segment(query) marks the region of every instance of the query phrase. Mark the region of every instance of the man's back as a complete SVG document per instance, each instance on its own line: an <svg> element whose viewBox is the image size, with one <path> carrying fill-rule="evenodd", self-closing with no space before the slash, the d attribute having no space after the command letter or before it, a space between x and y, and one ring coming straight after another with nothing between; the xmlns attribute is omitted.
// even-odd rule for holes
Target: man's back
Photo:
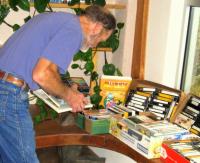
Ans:
<svg viewBox="0 0 200 163"><path fill-rule="evenodd" d="M40 57L44 57L50 60L57 65L62 71L66 70L71 61L72 57L80 47L82 42L82 34L78 18L75 15L62 12L55 13L46 13L36 16L28 22L12 35L5 44L0 50L0 69L10 73L15 74L20 78L24 79L29 85L33 89L39 88L32 80L32 71L35 65Z"/></svg>

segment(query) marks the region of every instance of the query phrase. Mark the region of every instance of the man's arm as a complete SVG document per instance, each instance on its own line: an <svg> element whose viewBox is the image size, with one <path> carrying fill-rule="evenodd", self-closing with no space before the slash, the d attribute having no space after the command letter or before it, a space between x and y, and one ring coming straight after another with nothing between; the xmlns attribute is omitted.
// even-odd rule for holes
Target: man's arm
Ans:
<svg viewBox="0 0 200 163"><path fill-rule="evenodd" d="M87 104L87 100L84 96L83 94L72 88L66 86L62 81L59 74L57 65L56 65L50 61L44 58L40 58L36 65L35 66L32 73L33 80L41 86L42 88L43 89L49 93L55 96L57 96L65 100L73 109L72 111L76 112L79 111L83 110L85 104Z"/></svg>

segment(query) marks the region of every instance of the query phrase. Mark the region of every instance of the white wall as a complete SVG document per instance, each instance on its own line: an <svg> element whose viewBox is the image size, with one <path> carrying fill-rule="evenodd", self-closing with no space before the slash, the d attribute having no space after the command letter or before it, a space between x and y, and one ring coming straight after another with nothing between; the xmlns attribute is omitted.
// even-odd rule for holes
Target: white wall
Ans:
<svg viewBox="0 0 200 163"><path fill-rule="evenodd" d="M121 11L117 10L116 9L116 14L115 14L118 21L123 22L125 23L125 27L122 30L122 32L120 36L120 44L119 48L113 55L113 60L112 58L113 63L119 67L121 69L124 76L129 76L131 75L132 57L134 41L135 24L136 20L137 1L138 0L118 0L118 2L127 4L126 7L126 9Z"/></svg>
<svg viewBox="0 0 200 163"><path fill-rule="evenodd" d="M29 13L20 11L18 12L12 12L12 10L6 18L6 20L9 24L13 25L17 23L17 24L21 25L25 22L23 22L23 18L24 18L29 15L27 14ZM6 25L4 23L0 25L0 44L2 45L10 36L13 32L11 28L10 28Z"/></svg>
<svg viewBox="0 0 200 163"><path fill-rule="evenodd" d="M185 0L150 0L149 17L147 37L146 61L145 74L145 79L160 83L172 87L179 87L180 79L180 69L182 65L183 57L183 50L181 46L185 40L183 26L185 18L186 12Z"/></svg>

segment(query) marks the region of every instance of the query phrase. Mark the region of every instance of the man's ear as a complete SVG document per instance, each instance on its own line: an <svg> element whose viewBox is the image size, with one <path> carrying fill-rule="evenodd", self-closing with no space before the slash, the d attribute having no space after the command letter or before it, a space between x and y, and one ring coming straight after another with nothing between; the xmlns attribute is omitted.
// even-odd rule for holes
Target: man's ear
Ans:
<svg viewBox="0 0 200 163"><path fill-rule="evenodd" d="M93 23L92 22L92 27L91 31L93 35L97 35L97 34L101 33L102 29L103 29L103 25L101 23L97 22Z"/></svg>

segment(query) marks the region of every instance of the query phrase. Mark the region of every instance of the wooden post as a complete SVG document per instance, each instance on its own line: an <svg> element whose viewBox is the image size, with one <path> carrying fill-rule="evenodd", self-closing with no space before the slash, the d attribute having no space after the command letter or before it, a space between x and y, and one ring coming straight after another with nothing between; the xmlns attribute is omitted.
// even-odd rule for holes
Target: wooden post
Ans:
<svg viewBox="0 0 200 163"><path fill-rule="evenodd" d="M131 74L132 78L139 79L144 79L145 60L146 41L147 28L148 16L149 0L137 0L137 8L136 19L136 23L135 34L133 51L132 60L132 69Z"/></svg>

